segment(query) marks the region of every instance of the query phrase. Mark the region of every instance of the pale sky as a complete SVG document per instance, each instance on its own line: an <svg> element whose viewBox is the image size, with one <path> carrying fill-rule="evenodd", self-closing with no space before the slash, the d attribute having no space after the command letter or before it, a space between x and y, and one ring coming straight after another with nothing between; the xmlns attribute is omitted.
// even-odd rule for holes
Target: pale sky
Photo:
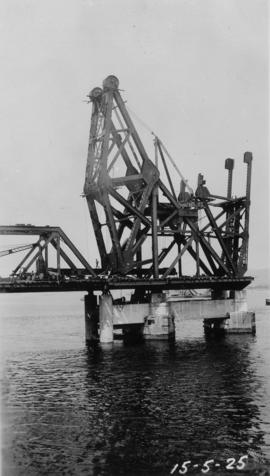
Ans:
<svg viewBox="0 0 270 476"><path fill-rule="evenodd" d="M226 194L226 176L223 161L228 157L236 159L233 194L240 196L245 191L246 168L243 163L243 153L249 149L254 154L253 167L249 265L251 269L266 267L269 256L268 85L268 0L2 0L0 8L2 72L0 82L1 107L0 176L0 224L31 223L37 225L60 225L91 263L95 264L97 250L85 200L79 196L83 189L91 109L84 101L91 88L101 85L104 78L110 74L118 76L128 106L158 134L190 183L194 188L199 171L204 174L210 191L217 194ZM138 122L138 131L153 159L152 137Z"/></svg>

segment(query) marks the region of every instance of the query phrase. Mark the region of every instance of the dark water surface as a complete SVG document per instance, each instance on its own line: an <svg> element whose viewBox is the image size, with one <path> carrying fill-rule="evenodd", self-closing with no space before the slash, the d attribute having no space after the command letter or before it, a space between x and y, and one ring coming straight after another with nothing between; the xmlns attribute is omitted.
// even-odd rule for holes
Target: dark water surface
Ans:
<svg viewBox="0 0 270 476"><path fill-rule="evenodd" d="M88 351L84 344L83 304L80 293L1 296L2 370L2 436L3 476L34 475L169 475L177 463L174 474L184 474L183 462L190 460L186 474L228 475L232 474L269 475L270 457L270 310L263 304L270 291L249 290L250 310L256 310L257 330L256 338L250 335L228 336L222 339L205 339L200 321L177 326L177 340L174 345L164 342L148 342L135 346L126 346L120 343ZM212 459L210 472L202 463ZM245 465L237 462L246 454Z"/></svg>

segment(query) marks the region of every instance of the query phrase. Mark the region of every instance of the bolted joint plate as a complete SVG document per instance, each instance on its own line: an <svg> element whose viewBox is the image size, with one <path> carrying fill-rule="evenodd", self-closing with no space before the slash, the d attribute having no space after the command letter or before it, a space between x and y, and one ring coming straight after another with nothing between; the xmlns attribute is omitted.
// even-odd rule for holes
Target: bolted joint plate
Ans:
<svg viewBox="0 0 270 476"><path fill-rule="evenodd" d="M152 163L150 159L146 159L148 160L144 160L144 161L141 172L143 176L144 181L148 184L150 183L154 184L154 183L158 182L160 174L156 166Z"/></svg>

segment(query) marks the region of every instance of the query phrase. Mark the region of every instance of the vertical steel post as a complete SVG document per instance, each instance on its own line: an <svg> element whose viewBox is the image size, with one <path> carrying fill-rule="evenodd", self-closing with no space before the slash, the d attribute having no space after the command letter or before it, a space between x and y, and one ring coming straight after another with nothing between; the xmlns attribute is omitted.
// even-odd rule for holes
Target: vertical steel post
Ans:
<svg viewBox="0 0 270 476"><path fill-rule="evenodd" d="M159 276L158 263L158 243L157 220L157 213L158 193L158 189L156 186L153 188L152 197L152 245L153 267L153 274L154 278L158 278ZM157 139L156 136L154 140L155 156L155 166L158 167L158 146Z"/></svg>
<svg viewBox="0 0 270 476"><path fill-rule="evenodd" d="M233 174L234 164L234 160L228 157L225 161L225 167L228 171L227 193L227 198L230 199L232 198L232 184ZM233 231L233 226L234 220L232 219L227 221L225 230L226 234L224 241L231 257L232 257L233 241L232 237L227 235L231 235L230 230L231 228ZM228 219L232 211L233 210L231 206L227 209L226 215L226 219ZM224 259L224 251L222 254L222 259ZM226 261L227 267L228 265L228 258ZM227 208L229 205L228 203Z"/></svg>
<svg viewBox="0 0 270 476"><path fill-rule="evenodd" d="M179 257L180 255L178 262L178 269L179 279L182 275L182 264L181 247L181 243L179 242L177 242L178 252Z"/></svg>
<svg viewBox="0 0 270 476"><path fill-rule="evenodd" d="M45 247L45 272L47 275L48 271L48 243Z"/></svg>
<svg viewBox="0 0 270 476"><path fill-rule="evenodd" d="M157 203L158 193L156 185L153 189L152 194L152 248L153 264L154 278L158 278L159 276L158 263L158 243L157 222Z"/></svg>
<svg viewBox="0 0 270 476"><path fill-rule="evenodd" d="M251 152L245 152L244 157L244 161L247 165L246 191L245 210L245 219L243 236L242 245L240 253L240 258L239 269L242 276L246 272L248 264L248 255L249 233L249 220L250 204L251 182L252 161L253 157Z"/></svg>
<svg viewBox="0 0 270 476"><path fill-rule="evenodd" d="M158 170L158 139L159 138L155 137L154 142L154 147L155 161L155 165ZM158 194L159 189L157 187L157 202L159 199L159 192Z"/></svg>
<svg viewBox="0 0 270 476"><path fill-rule="evenodd" d="M200 274L200 265L199 248L199 240L197 239L195 240L196 250L196 276L199 276Z"/></svg>
<svg viewBox="0 0 270 476"><path fill-rule="evenodd" d="M247 165L247 172L246 191L246 199L248 203L248 205L250 205L250 201L251 185L251 180L252 162L252 158L253 160L252 153L250 152L245 152L244 157L244 163L248 164Z"/></svg>
<svg viewBox="0 0 270 476"><path fill-rule="evenodd" d="M229 170L228 171L228 175L227 190L227 197L229 200L232 196L232 183L234 164L234 160L230 158L227 158L225 161L225 169Z"/></svg>
<svg viewBox="0 0 270 476"><path fill-rule="evenodd" d="M60 237L58 233L56 240L57 242L57 272L59 276L60 274Z"/></svg>

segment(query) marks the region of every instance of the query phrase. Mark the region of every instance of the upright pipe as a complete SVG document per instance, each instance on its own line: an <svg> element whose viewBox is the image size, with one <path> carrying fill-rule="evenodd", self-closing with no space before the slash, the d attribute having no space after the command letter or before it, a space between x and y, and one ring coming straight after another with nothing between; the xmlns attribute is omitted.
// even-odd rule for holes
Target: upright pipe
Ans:
<svg viewBox="0 0 270 476"><path fill-rule="evenodd" d="M159 277L158 264L158 242L157 221L157 205L158 193L156 185L153 189L152 194L152 248L153 264L154 278L158 278Z"/></svg>
<svg viewBox="0 0 270 476"><path fill-rule="evenodd" d="M228 175L227 192L227 198L230 199L231 199L232 195L232 180L233 176L234 160L230 158L227 158L225 161L225 169L229 170L228 171Z"/></svg>
<svg viewBox="0 0 270 476"><path fill-rule="evenodd" d="M226 219L229 221L227 221L225 229L226 233L226 237L224 238L225 244L231 257L232 257L232 237L228 236L229 234L230 236L230 228L233 227L233 221L228 219L233 210L233 206L232 205L231 207L229 202L227 205ZM233 174L234 164L234 160L228 157L225 161L225 167L228 171L227 192L227 197L229 201L232 197L232 184ZM224 251L222 254L222 258L224 261ZM226 265L229 266L228 259L226 261Z"/></svg>
<svg viewBox="0 0 270 476"><path fill-rule="evenodd" d="M250 200L251 186L251 180L252 162L253 158L251 152L245 152L244 157L244 163L247 163L247 172L246 191L246 199L249 205Z"/></svg>
<svg viewBox="0 0 270 476"><path fill-rule="evenodd" d="M249 221L250 205L251 183L252 159L253 161L252 152L245 152L244 157L244 161L247 165L246 193L246 205L245 218L242 247L240 254L240 267L242 276L247 270L248 264L248 255L249 233Z"/></svg>

